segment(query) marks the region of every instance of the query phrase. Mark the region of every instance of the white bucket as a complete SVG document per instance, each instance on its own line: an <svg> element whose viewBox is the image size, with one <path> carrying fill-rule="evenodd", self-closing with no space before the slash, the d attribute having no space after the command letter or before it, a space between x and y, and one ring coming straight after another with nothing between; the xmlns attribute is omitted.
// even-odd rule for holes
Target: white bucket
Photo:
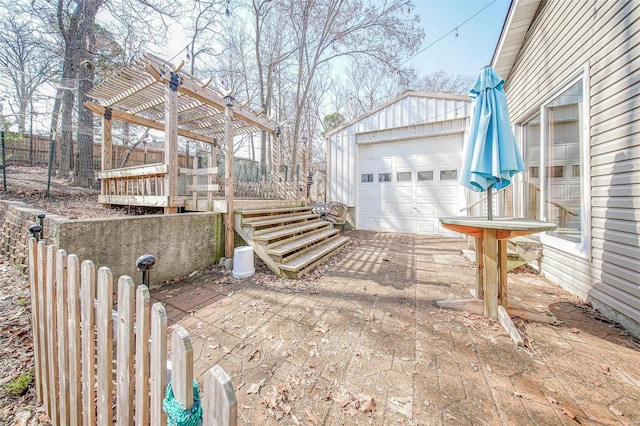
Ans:
<svg viewBox="0 0 640 426"><path fill-rule="evenodd" d="M246 278L251 276L255 273L253 248L249 246L242 246L234 249L233 267L232 276L235 278Z"/></svg>

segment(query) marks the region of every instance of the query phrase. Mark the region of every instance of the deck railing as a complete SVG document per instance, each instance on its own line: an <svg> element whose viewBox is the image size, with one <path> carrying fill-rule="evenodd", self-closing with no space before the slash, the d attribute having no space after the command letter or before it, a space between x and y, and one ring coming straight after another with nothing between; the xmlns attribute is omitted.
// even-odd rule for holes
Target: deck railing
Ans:
<svg viewBox="0 0 640 426"><path fill-rule="evenodd" d="M161 302L150 306L149 289L144 285L136 286L130 277L124 275L118 279L117 312L113 310L113 275L107 266L96 269L92 261L79 262L78 257L33 238L28 239L32 318L34 345L36 394L54 425L166 425L168 416L163 410L169 376L173 397L187 410L200 402L194 399L192 344L184 327L176 326L172 334L171 368L167 369L167 315ZM236 398L229 377L218 365L205 373L202 395L202 425L236 425Z"/></svg>
<svg viewBox="0 0 640 426"><path fill-rule="evenodd" d="M104 171L99 174L101 193L99 197L99 202L105 204L139 205L148 206L167 206L168 201L165 186L165 177L168 172L168 165L161 163L142 166L137 166Z"/></svg>

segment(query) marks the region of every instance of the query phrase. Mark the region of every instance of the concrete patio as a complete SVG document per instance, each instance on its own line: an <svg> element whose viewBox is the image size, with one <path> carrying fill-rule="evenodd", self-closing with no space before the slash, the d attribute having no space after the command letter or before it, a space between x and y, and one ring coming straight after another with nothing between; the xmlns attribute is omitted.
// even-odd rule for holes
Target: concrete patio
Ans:
<svg viewBox="0 0 640 426"><path fill-rule="evenodd" d="M183 280L151 289L152 301L164 302L170 323L186 327L192 339L197 378L213 365L220 364L231 377L238 397L238 424L389 425L487 424L492 425L564 424L625 425L640 424L640 344L623 330L601 318L587 306L543 278L529 273L509 274L510 299L530 309L552 313L564 322L557 326L514 320L525 340L526 348L518 348L498 323L476 315L436 307L435 300L468 297L475 280L473 264L461 255L465 240L440 239L421 236L352 231L347 233L353 241L321 276L295 281L278 278L263 269L250 278L237 280L216 267Z"/></svg>

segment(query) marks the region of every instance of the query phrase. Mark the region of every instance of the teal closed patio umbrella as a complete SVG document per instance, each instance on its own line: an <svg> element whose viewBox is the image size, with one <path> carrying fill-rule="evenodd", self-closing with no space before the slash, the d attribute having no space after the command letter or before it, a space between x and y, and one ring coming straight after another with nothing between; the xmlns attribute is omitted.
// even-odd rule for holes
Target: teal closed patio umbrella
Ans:
<svg viewBox="0 0 640 426"><path fill-rule="evenodd" d="M460 184L476 192L488 192L488 220L493 219L492 204L492 188L500 189L508 186L514 174L524 171L525 167L511 128L507 104L506 95L503 89L504 81L491 66L487 66L482 69L474 85L470 91L473 107L470 126L467 139L465 143L461 173Z"/></svg>

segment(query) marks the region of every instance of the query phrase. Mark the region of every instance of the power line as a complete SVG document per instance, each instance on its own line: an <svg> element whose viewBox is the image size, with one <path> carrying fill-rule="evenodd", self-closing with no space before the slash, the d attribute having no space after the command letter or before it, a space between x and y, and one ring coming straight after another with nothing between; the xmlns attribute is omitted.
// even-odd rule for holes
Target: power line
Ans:
<svg viewBox="0 0 640 426"><path fill-rule="evenodd" d="M458 36L458 29L482 12L498 0L493 0L488 4L474 14L470 17L436 40L411 56L406 59L397 66L401 66L433 46L439 42L452 33Z"/></svg>

